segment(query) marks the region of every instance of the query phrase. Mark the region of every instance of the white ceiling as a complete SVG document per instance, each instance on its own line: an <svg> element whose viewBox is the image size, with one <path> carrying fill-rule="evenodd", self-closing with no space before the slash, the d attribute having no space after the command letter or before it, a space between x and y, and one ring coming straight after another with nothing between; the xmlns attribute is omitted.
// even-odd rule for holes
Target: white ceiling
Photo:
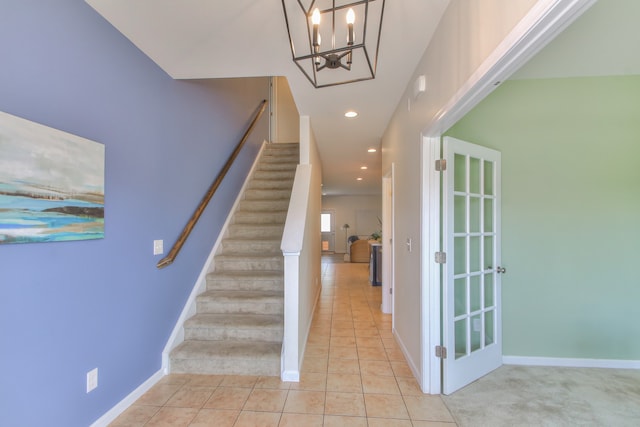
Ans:
<svg viewBox="0 0 640 427"><path fill-rule="evenodd" d="M221 1L185 0L85 0L171 76L178 79L266 76L287 76L300 113L311 117L323 164L323 192L329 195L346 194L381 194L381 154L367 154L368 147L380 148L380 139L447 5L450 0L386 0L377 74L375 80L315 90L293 63L280 0L231 0ZM599 0L595 5L516 73L514 79L640 74L640 33L637 29L640 6L640 0ZM352 108L361 114L355 119L347 120L342 114ZM369 168L364 174L359 168L366 164ZM364 177L363 181L355 181L358 176Z"/></svg>
<svg viewBox="0 0 640 427"><path fill-rule="evenodd" d="M300 114L310 116L323 162L323 192L329 195L344 194L381 194L381 154L367 154L368 147L380 148L380 139L447 5L450 0L386 0L376 79L368 81L320 89L313 88L292 61L281 0L232 0L220 1L184 0L85 0L172 77L178 79L267 76L287 76ZM359 117L348 120L343 114L350 109L358 111ZM359 169L364 165L370 167L365 173ZM363 181L355 181L359 175Z"/></svg>

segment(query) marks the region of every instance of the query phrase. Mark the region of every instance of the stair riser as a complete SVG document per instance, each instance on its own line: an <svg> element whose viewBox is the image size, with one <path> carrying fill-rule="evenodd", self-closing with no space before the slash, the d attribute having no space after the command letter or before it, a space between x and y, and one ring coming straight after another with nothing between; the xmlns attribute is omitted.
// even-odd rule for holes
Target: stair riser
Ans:
<svg viewBox="0 0 640 427"><path fill-rule="evenodd" d="M295 172L298 163L292 162L288 163L259 163L256 169L258 171L282 171Z"/></svg>
<svg viewBox="0 0 640 427"><path fill-rule="evenodd" d="M299 150L297 147L285 148L271 148L269 147L264 150L262 155L261 160L266 158L273 157L288 157L292 158L299 159Z"/></svg>
<svg viewBox="0 0 640 427"><path fill-rule="evenodd" d="M278 354L278 358L272 358L259 360L235 359L231 358L202 360L198 359L171 359L171 372L179 374L198 374L221 375L243 375L266 376L280 376L280 359Z"/></svg>
<svg viewBox="0 0 640 427"><path fill-rule="evenodd" d="M261 170L256 170L253 176L254 179L277 180L275 179L293 180L295 176L295 170L285 171Z"/></svg>
<svg viewBox="0 0 640 427"><path fill-rule="evenodd" d="M242 200L239 204L239 210L246 211L287 211L289 204L289 199L283 199L279 200L266 201L260 200Z"/></svg>
<svg viewBox="0 0 640 427"><path fill-rule="evenodd" d="M227 340L252 341L282 342L283 334L283 329L241 329L219 328L195 328L185 327L185 339L190 340L207 340L216 341Z"/></svg>
<svg viewBox="0 0 640 427"><path fill-rule="evenodd" d="M289 199L291 194L291 189L250 189L245 191L245 200L266 200L270 201L274 200Z"/></svg>
<svg viewBox="0 0 640 427"><path fill-rule="evenodd" d="M282 314L284 306L283 302L230 302L226 301L222 302L218 301L207 300L203 301L197 301L197 313L214 313L218 314L231 313L258 314Z"/></svg>
<svg viewBox="0 0 640 427"><path fill-rule="evenodd" d="M263 152L263 155L266 155L270 153L279 153L290 152L295 154L299 153L299 144L295 143L278 143L266 146Z"/></svg>
<svg viewBox="0 0 640 427"><path fill-rule="evenodd" d="M226 240L222 242L220 254L238 254L257 255L269 253L280 253L281 239L277 239L262 241L253 239L255 240Z"/></svg>
<svg viewBox="0 0 640 427"><path fill-rule="evenodd" d="M252 190L256 189L267 190L291 190L293 182L292 180L274 180L258 179L254 179L249 183L247 188Z"/></svg>
<svg viewBox="0 0 640 427"><path fill-rule="evenodd" d="M250 271L254 270L261 271L259 270L279 271L284 269L284 259L260 260L254 260L247 258L240 257L236 260L230 259L225 259L221 260L216 257L215 262L215 271Z"/></svg>
<svg viewBox="0 0 640 427"><path fill-rule="evenodd" d="M276 153L274 154L266 153L266 155L261 158L260 161L261 164L271 163L288 164L299 164L299 156L292 153Z"/></svg>
<svg viewBox="0 0 640 427"><path fill-rule="evenodd" d="M228 230L228 238L261 239L261 238L268 239L281 239L283 233L284 227L280 225L269 225L255 226L244 224L232 224Z"/></svg>
<svg viewBox="0 0 640 427"><path fill-rule="evenodd" d="M233 220L233 224L241 224L245 225L256 224L284 224L286 220L287 211L258 213L246 211L248 212L238 212L234 215Z"/></svg>
<svg viewBox="0 0 640 427"><path fill-rule="evenodd" d="M226 290L249 291L282 291L284 288L283 280L250 280L207 278L207 290Z"/></svg>

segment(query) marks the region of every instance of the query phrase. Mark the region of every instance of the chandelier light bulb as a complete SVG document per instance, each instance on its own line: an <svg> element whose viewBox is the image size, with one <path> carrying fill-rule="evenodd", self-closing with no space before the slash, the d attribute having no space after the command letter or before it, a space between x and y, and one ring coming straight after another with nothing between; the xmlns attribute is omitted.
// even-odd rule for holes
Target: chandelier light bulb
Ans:
<svg viewBox="0 0 640 427"><path fill-rule="evenodd" d="M355 14L352 8L350 8L347 13L346 19L347 23L353 25L355 22Z"/></svg>
<svg viewBox="0 0 640 427"><path fill-rule="evenodd" d="M346 19L348 28L347 43L349 46L353 45L355 37L354 32L355 14L352 8L350 8L347 13ZM349 65L351 62L351 58L349 58ZM351 56L351 53L348 55Z"/></svg>
<svg viewBox="0 0 640 427"><path fill-rule="evenodd" d="M315 54L319 53L321 41L319 31L320 16L320 12L318 8L313 11L312 18L312 39L314 52ZM314 61L318 66L320 62L320 59L317 56Z"/></svg>

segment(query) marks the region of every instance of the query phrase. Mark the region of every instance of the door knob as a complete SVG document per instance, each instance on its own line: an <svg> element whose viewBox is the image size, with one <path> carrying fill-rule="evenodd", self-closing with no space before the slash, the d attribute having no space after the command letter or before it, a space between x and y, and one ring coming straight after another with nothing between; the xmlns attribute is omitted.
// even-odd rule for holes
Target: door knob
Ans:
<svg viewBox="0 0 640 427"><path fill-rule="evenodd" d="M498 266L496 269L497 273L500 274L505 274L506 272L506 268Z"/></svg>

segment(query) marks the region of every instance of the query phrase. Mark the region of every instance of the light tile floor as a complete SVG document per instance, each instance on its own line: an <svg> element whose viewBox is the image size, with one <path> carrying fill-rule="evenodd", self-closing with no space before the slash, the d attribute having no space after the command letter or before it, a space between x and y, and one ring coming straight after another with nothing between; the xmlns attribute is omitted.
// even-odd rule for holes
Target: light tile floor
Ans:
<svg viewBox="0 0 640 427"><path fill-rule="evenodd" d="M112 423L111 427L159 427L163 426L220 427L246 427L251 426L272 427L318 427L323 426L356 427L455 427L454 420L439 396L423 395L391 333L391 316L380 313L381 289L368 284L368 264L334 263L335 258L323 257L322 270L322 292L314 315L299 383L284 383L275 377L189 375L169 375L164 378Z"/></svg>

